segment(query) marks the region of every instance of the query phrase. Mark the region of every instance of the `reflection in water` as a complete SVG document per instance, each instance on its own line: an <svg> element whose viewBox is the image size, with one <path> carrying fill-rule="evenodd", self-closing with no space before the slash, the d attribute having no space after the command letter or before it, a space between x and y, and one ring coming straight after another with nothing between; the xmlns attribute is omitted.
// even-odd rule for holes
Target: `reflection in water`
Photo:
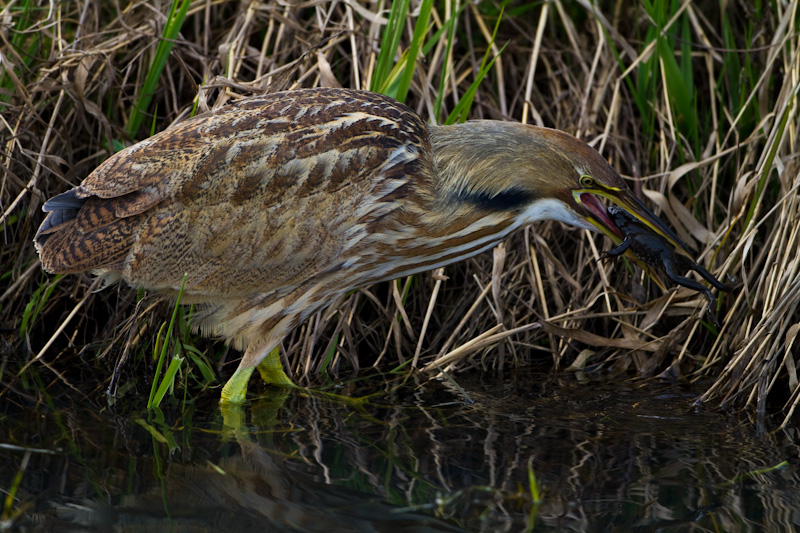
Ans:
<svg viewBox="0 0 800 533"><path fill-rule="evenodd" d="M652 381L633 384L578 383L571 378L516 373L509 381L489 376L459 377L457 381L475 403L464 402L463 395L447 382L417 382L380 376L349 384L335 392L348 397L370 396L369 403L345 402L317 394L276 390L244 409L240 425L232 412L224 420L214 404L214 391L203 397L208 409L197 404L149 421L136 414L114 415L86 407L50 411L43 408L17 408L6 402L0 451L0 480L4 491L13 495L3 514L7 525L30 531L216 531L234 528L239 531L523 531L527 529L559 531L640 531L702 529L733 531L790 530L800 524L800 493L794 428L764 438L753 435L748 422L693 410L693 391ZM541 504L535 505L531 495L532 473L541 487ZM758 473L786 460L793 464Z"/></svg>
<svg viewBox="0 0 800 533"><path fill-rule="evenodd" d="M435 532L461 530L421 513L402 512L372 495L315 481L308 476L289 471L260 447L251 444L242 446L242 456L221 458L217 464L183 466L174 464L164 474L162 483L153 485L142 493L123 497L113 506L97 500L89 500L76 504L55 505L54 522L103 531L114 528L132 531L222 531L230 529L237 531L383 531L390 527L395 531Z"/></svg>

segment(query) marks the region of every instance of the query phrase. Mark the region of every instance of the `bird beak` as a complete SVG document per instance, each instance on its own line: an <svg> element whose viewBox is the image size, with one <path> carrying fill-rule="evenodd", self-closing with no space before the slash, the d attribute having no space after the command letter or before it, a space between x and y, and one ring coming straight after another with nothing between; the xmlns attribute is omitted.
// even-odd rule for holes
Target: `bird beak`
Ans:
<svg viewBox="0 0 800 533"><path fill-rule="evenodd" d="M674 232L628 189L613 189L593 188L575 190L573 194L577 203L587 209L586 220L612 239L616 244L625 237L610 219L604 207L593 195L600 196L617 205L631 215L639 220L653 231L665 239L679 251L692 255L687 247Z"/></svg>
<svg viewBox="0 0 800 533"><path fill-rule="evenodd" d="M573 196L577 204L584 209L584 216L586 220L607 236L616 244L622 241L625 237L617 226L611 221L604 206L595 196L599 196L618 206L650 228L653 232L664 238L679 252L691 258L691 253L688 248L674 232L628 189L592 187L594 188L578 189L573 191ZM633 259L653 277L654 271L635 257L630 250L626 254Z"/></svg>

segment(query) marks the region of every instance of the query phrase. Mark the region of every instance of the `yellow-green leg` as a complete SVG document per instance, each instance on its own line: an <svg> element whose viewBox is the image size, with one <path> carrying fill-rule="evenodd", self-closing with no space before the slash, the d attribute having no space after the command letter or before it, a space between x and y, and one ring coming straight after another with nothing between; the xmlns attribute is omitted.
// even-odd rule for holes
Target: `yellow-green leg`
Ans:
<svg viewBox="0 0 800 533"><path fill-rule="evenodd" d="M240 365L225 385L221 393L220 404L226 404L230 403L237 404L245 403L248 382L255 368L257 368L264 382L273 385L288 387L295 387L295 385L285 373L280 360L279 348L275 346L267 355L256 367L243 367Z"/></svg>
<svg viewBox="0 0 800 533"><path fill-rule="evenodd" d="M221 393L220 403L223 404L231 403L236 404L241 404L245 401L248 382L254 370L254 367L244 368L240 366L226 383Z"/></svg>
<svg viewBox="0 0 800 533"><path fill-rule="evenodd" d="M256 367L265 383L279 386L292 387L296 386L286 374L283 368L279 353L279 349L276 345L269 353Z"/></svg>

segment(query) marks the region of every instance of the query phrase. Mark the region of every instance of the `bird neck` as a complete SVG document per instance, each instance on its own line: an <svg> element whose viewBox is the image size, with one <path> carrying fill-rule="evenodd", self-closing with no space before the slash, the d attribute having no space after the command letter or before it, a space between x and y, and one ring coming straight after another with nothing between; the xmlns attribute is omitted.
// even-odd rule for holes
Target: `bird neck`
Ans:
<svg viewBox="0 0 800 533"><path fill-rule="evenodd" d="M520 178L524 171L518 153L522 150L531 150L537 147L523 146L518 132L518 124L497 121L483 120L448 126L430 126L430 136L436 180L435 201L439 210L450 215L452 209L460 210L465 209L496 212L509 212L526 206L535 199L534 190L520 185Z"/></svg>

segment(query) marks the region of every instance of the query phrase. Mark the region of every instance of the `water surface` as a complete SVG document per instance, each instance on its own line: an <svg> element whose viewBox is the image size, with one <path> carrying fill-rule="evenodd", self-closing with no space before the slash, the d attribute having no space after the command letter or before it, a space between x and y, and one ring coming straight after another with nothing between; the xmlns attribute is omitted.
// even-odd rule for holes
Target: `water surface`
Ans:
<svg viewBox="0 0 800 533"><path fill-rule="evenodd" d="M160 413L143 410L142 405L110 407L102 401L77 404L4 404L0 442L0 487L7 494L3 527L23 531L328 531L790 531L800 526L800 489L795 428L758 436L746 415L726 415L693 405L700 391L682 384L653 381L582 381L571 375L554 376L527 371L501 377L489 374L456 376L457 386L450 382L368 374L332 391L342 397L263 388L263 396L236 412L220 413L214 390Z"/></svg>

